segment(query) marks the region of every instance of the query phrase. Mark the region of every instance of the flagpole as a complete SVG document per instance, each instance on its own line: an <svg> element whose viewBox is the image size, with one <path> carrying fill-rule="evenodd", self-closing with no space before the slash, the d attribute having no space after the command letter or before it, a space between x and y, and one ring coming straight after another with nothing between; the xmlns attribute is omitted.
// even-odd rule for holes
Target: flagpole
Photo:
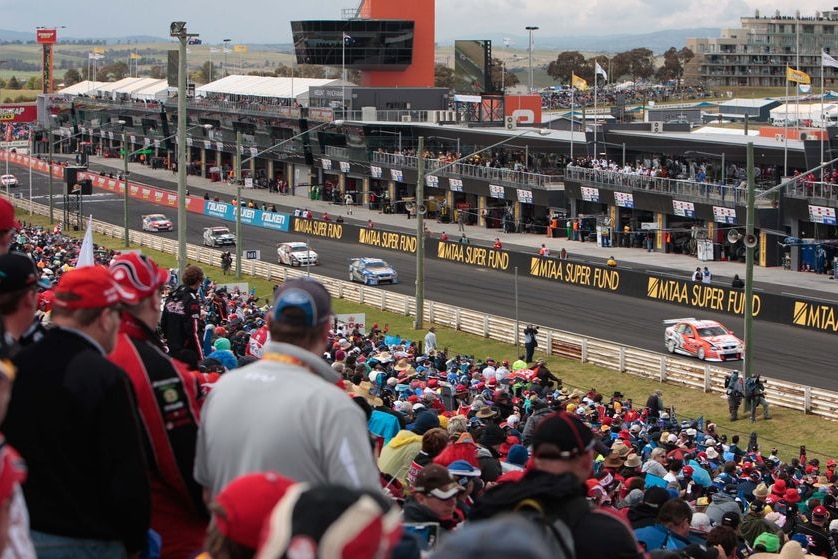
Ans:
<svg viewBox="0 0 838 559"><path fill-rule="evenodd" d="M598 157L597 142L597 122L598 112L597 108L598 102L597 86L598 80L598 73L595 66L595 74L594 97L595 102L594 125L593 124L594 132L594 157L595 161ZM599 64L596 61L595 64Z"/></svg>
<svg viewBox="0 0 838 559"><path fill-rule="evenodd" d="M826 126L824 120L824 95L825 91L824 70L824 62L823 51L822 49L821 64L821 107L821 130L819 135L820 137L820 165L823 165L824 161L824 133L826 130ZM821 182L824 182L824 169L821 167Z"/></svg>
<svg viewBox="0 0 838 559"><path fill-rule="evenodd" d="M574 163L574 131L575 126L574 122L575 116L575 88L572 83L573 79L571 81L571 127L570 150L570 155L571 163Z"/></svg>
<svg viewBox="0 0 838 559"><path fill-rule="evenodd" d="M785 108L784 131L784 177L788 177L788 126L789 110L788 87L789 81L788 70L787 73L785 83Z"/></svg>

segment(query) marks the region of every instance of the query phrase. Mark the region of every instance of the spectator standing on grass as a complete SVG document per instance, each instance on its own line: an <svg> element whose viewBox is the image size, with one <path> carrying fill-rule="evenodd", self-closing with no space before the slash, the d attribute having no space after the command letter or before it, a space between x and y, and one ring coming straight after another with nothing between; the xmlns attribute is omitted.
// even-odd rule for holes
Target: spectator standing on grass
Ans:
<svg viewBox="0 0 838 559"><path fill-rule="evenodd" d="M437 340L435 332L435 327L430 326L424 340L424 350L426 354L431 354L437 350Z"/></svg>

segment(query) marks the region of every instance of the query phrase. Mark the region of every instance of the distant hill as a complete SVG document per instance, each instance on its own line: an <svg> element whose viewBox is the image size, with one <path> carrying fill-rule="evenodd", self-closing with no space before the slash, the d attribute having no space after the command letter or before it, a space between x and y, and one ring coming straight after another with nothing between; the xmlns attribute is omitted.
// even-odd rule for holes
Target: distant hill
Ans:
<svg viewBox="0 0 838 559"><path fill-rule="evenodd" d="M686 39L690 37L718 37L721 33L719 28L692 28L688 29L663 30L640 34L620 34L596 36L591 35L579 36L547 36L539 34L535 36L536 50L554 49L558 51L576 50L586 52L596 52L615 53L642 47L651 48L657 55L672 47L680 48L686 45ZM111 37L75 37L63 36L59 31L59 40L74 41L84 41L88 40L103 41L108 45L140 43L169 43L171 38L165 37L147 36ZM504 39L511 40L511 48L517 50L527 50L528 35L507 35L490 33L480 36L456 37L456 39L473 39L492 40L494 50L504 49ZM0 29L0 42L34 42L34 30L26 32ZM250 44L256 50L275 50L281 52L291 52L294 46L285 42L284 44ZM439 45L453 45L454 38L449 37L437 39Z"/></svg>
<svg viewBox="0 0 838 559"><path fill-rule="evenodd" d="M561 51L567 51L574 50L588 52L597 52L616 53L642 47L649 48L656 54L660 54L673 46L679 49L686 46L686 39L693 37L705 37L714 38L720 36L720 28L692 28L688 29L664 30L642 34L620 34L597 36L567 36L559 37L537 34L534 39L537 50L554 49ZM526 50L529 39L527 35L510 35L489 34L482 36L457 37L461 39L471 39L492 40L494 50L504 49L504 39L511 39L511 48L518 50ZM453 43L453 39L443 40L439 38L438 43Z"/></svg>
<svg viewBox="0 0 838 559"><path fill-rule="evenodd" d="M135 36L106 38L100 37L72 37L63 35L60 29L58 35L60 41L64 40L69 41L105 41L107 45L141 43L167 43L171 39L162 37L141 35ZM4 29L0 29L0 42L34 42L35 38L34 30L24 32Z"/></svg>

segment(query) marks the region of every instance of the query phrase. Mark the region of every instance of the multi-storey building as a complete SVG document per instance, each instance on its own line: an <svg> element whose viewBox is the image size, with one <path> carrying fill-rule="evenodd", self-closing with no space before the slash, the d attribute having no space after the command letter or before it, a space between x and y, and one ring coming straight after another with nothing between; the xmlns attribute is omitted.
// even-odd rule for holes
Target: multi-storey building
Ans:
<svg viewBox="0 0 838 559"><path fill-rule="evenodd" d="M753 17L741 17L741 28L722 29L719 38L688 38L687 45L696 55L691 64L693 72L685 72L707 87L741 86L750 87L783 87L786 83L786 67L801 69L813 78L813 84L819 84L821 75L821 50L838 54L838 10L833 9L817 13L813 16L803 16L798 13L792 16L780 15L779 11L772 16L761 16L757 10ZM825 68L826 87L831 87L838 75L834 68Z"/></svg>

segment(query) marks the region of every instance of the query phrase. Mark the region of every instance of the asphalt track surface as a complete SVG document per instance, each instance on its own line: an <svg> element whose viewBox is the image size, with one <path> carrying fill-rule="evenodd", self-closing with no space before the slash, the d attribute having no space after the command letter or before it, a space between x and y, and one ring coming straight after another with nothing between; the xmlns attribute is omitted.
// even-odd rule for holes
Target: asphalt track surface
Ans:
<svg viewBox="0 0 838 559"><path fill-rule="evenodd" d="M690 315L688 310L675 306L530 278L523 272L518 279L519 303L519 320L524 324L529 322L658 352L664 352L662 320ZM838 391L838 374L836 370L835 336L773 323L756 321L754 325L755 353L754 372L795 383ZM429 299L514 319L514 275L428 259L425 264L425 299ZM318 238L309 240L302 235L272 232L242 224L243 250L260 249L263 260L276 261L276 245L286 241L308 241L319 256L320 265L312 268L312 273L347 280L348 276L348 260L353 257L368 256L383 258L397 269L401 283L383 288L405 294L415 293L415 259L412 255ZM121 225L123 218L123 197L94 188L94 196L85 197L83 213L99 220ZM226 224L233 232L234 224L210 217L188 213L187 242L200 244L203 227ZM132 199L130 203L131 229L141 230L140 215L148 213L163 213L175 222L176 211ZM33 178L33 198L37 203L47 204L47 176L34 173ZM701 318L718 319L741 336L743 329L743 319L702 311ZM132 174L133 180L154 186L175 189L174 183ZM18 169L21 186L13 193L28 198L28 178L25 171ZM56 219L62 219L63 205L56 203ZM203 195L202 189L189 187L192 195ZM63 188L62 182L56 179L53 184L56 192ZM741 367L741 362L731 362L725 365L732 368ZM159 234L175 240L177 232ZM281 196L277 200L278 208L283 201Z"/></svg>

